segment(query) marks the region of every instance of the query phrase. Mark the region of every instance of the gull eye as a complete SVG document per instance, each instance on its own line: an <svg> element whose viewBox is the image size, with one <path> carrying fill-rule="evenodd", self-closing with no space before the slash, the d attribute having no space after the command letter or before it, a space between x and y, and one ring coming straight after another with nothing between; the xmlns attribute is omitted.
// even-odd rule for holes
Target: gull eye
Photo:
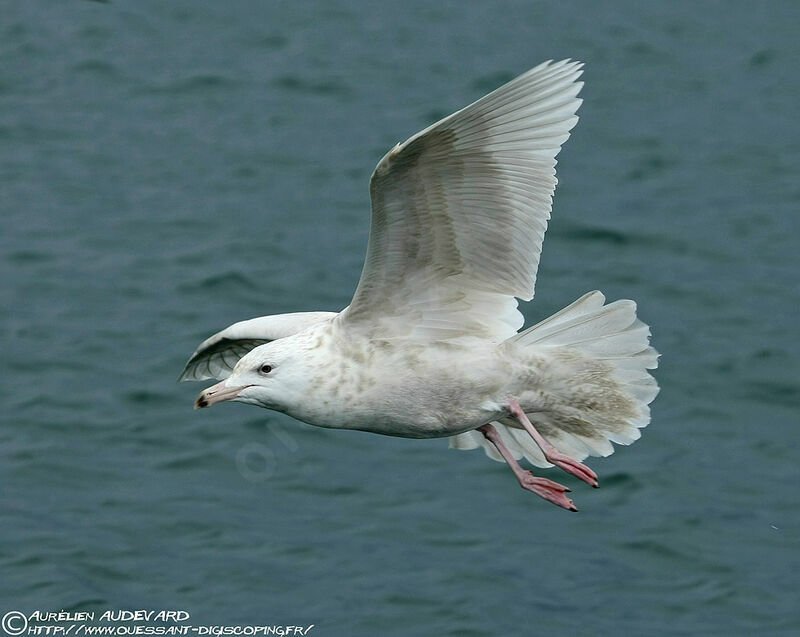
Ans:
<svg viewBox="0 0 800 637"><path fill-rule="evenodd" d="M268 364L264 364L259 368L259 372L263 374L269 374L272 370L272 366Z"/></svg>

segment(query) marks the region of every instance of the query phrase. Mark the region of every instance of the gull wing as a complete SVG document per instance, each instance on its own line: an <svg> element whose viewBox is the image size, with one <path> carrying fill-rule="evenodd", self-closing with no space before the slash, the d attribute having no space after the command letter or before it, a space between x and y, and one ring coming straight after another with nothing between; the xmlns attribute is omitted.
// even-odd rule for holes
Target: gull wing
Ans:
<svg viewBox="0 0 800 637"><path fill-rule="evenodd" d="M474 103L436 123L391 150L379 162L371 178L372 219L367 253L361 278L350 306L341 314L341 324L368 330L373 337L442 340L475 335L502 340L520 328L523 321L515 299L532 300L543 238L547 226L555 184L555 158L578 119L581 63L566 60L541 64Z"/></svg>
<svg viewBox="0 0 800 637"><path fill-rule="evenodd" d="M333 312L300 312L266 316L238 322L213 335L201 343L190 358L178 380L180 381L213 379L222 380L228 377L237 363L243 356L256 347L274 340L292 335L320 322L333 319L337 314Z"/></svg>

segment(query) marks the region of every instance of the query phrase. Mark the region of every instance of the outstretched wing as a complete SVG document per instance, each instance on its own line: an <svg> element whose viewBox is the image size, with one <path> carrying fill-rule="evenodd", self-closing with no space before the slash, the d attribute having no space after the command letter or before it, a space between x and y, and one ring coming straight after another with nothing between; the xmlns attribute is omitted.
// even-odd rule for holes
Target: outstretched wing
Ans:
<svg viewBox="0 0 800 637"><path fill-rule="evenodd" d="M581 63L568 61L548 62L534 68L481 99L424 130L392 149L378 164L371 178L372 222L364 268L351 305L341 314L341 324L366 329L375 337L389 338L448 339L468 334L503 339L523 325L515 297L527 300L533 299L535 279L555 185L555 158L578 118Z"/></svg>
<svg viewBox="0 0 800 637"><path fill-rule="evenodd" d="M201 343L190 358L178 380L182 381L214 379L222 380L228 377L239 360L246 354L257 346L297 333L315 324L331 319L337 315L333 312L299 312L294 313L266 316L238 322L213 335Z"/></svg>

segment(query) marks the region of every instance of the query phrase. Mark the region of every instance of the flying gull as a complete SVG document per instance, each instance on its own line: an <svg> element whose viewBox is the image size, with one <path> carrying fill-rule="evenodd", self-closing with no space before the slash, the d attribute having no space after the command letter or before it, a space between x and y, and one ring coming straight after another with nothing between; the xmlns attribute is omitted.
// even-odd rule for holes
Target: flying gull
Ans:
<svg viewBox="0 0 800 637"><path fill-rule="evenodd" d="M631 444L650 419L649 405L659 388L647 370L656 368L658 354L649 344L650 329L636 317L636 303L623 299L607 304L601 292L591 292L545 320L520 332L523 322L517 299L531 300L555 185L555 158L577 120L582 63L547 61L392 148L379 162L370 180L372 211L370 236L362 274L350 305L340 312L308 312L267 316L237 323L204 341L190 359L179 380L221 380L198 395L196 408L208 407L223 401L237 401L279 411L319 427L350 429L411 438L449 437L453 449L483 448L491 458L508 463L522 487L565 509L577 510L565 486L524 469L518 462L523 456L536 467L558 467L597 488L597 475L581 460L613 453L612 443Z"/></svg>

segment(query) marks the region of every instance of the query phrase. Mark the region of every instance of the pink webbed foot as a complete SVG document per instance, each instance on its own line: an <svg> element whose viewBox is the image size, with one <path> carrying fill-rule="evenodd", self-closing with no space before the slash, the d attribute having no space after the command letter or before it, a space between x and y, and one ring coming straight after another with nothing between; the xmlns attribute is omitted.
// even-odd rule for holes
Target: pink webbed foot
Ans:
<svg viewBox="0 0 800 637"><path fill-rule="evenodd" d="M598 477L592 469L585 465L555 450L545 454L546 459L566 472L589 484L595 488L599 487Z"/></svg>
<svg viewBox="0 0 800 637"><path fill-rule="evenodd" d="M530 421L516 400L511 399L510 404L510 413L519 421L541 449L547 461L596 488L599 487L598 476L591 468L559 451L542 437Z"/></svg>
<svg viewBox="0 0 800 637"><path fill-rule="evenodd" d="M477 428L495 447L505 460L517 478L521 487L556 505L571 511L579 511L572 501L563 494L570 491L567 487L545 478L535 476L529 471L523 469L516 460L505 445L499 433L494 426L488 424Z"/></svg>
<svg viewBox="0 0 800 637"><path fill-rule="evenodd" d="M523 475L518 476L521 487L536 494L546 500L554 504L570 511L577 512L578 510L573 501L564 495L565 491L569 493L570 489L560 484L543 477L534 476L530 471L525 471Z"/></svg>

